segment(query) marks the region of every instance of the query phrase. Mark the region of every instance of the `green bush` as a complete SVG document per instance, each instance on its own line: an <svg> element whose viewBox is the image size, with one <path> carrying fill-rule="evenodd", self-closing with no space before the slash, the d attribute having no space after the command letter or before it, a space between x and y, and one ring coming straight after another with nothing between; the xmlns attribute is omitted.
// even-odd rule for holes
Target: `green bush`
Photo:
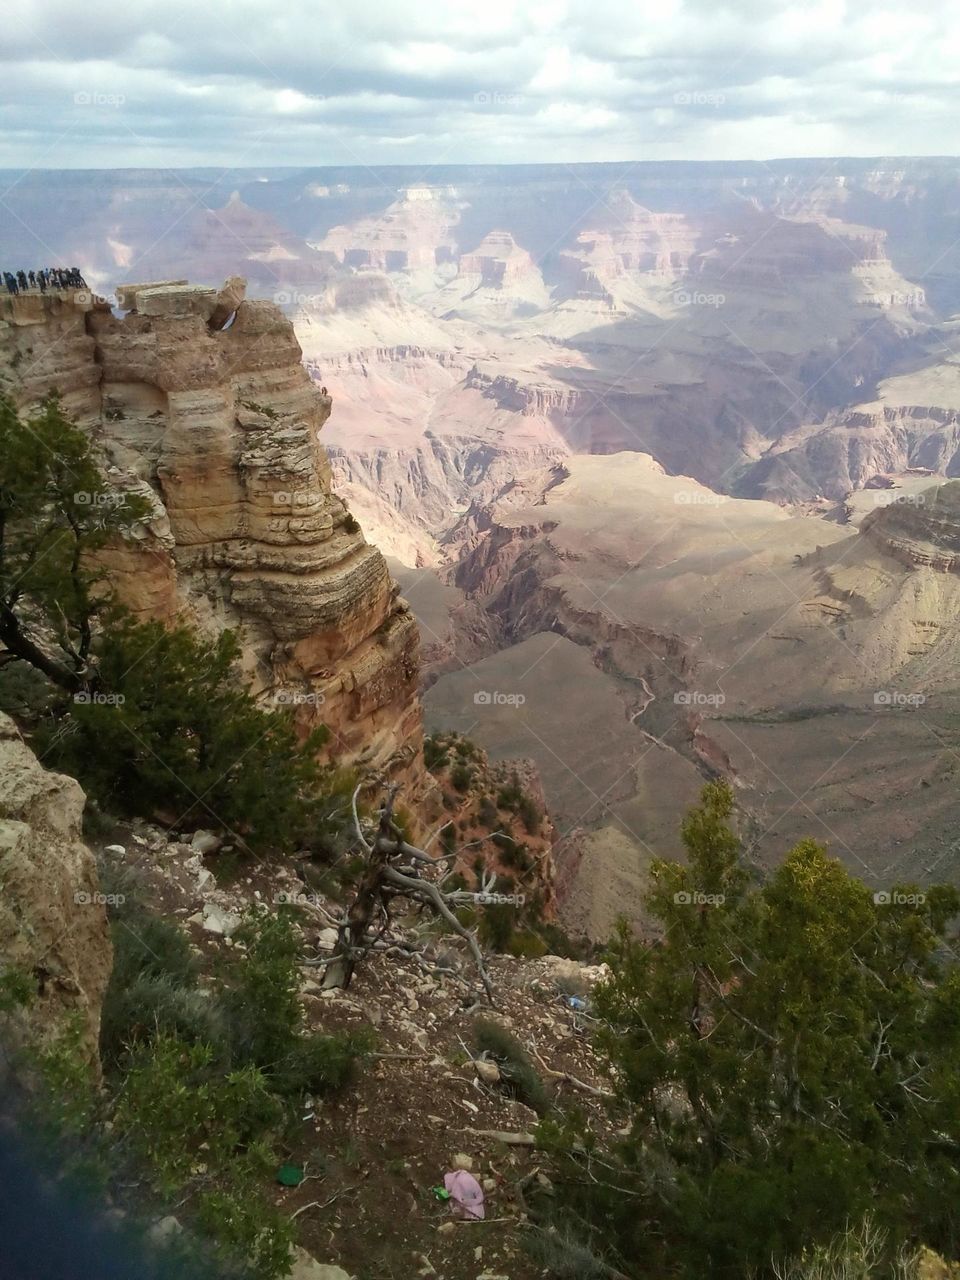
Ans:
<svg viewBox="0 0 960 1280"><path fill-rule="evenodd" d="M374 1043L374 1034L367 1029L327 1035L317 1034L299 1037L272 1078L275 1088L286 1096L323 1093L339 1090L354 1080L359 1066L368 1058Z"/></svg>
<svg viewBox="0 0 960 1280"><path fill-rule="evenodd" d="M458 763L450 770L450 777L451 783L456 790L464 794L469 790L474 778L474 771L469 765L462 763Z"/></svg>
<svg viewBox="0 0 960 1280"><path fill-rule="evenodd" d="M97 645L100 695L69 703L66 718L37 736L46 762L78 778L99 803L112 811L141 816L170 815L185 827L207 825L231 829L254 850L294 848L312 828L316 799L322 787L322 773L313 756L328 735L320 729L301 745L289 710L263 711L241 685L236 666L240 646L228 630L211 641L185 627L166 630L158 622L138 623L116 614L108 619Z"/></svg>
<svg viewBox="0 0 960 1280"><path fill-rule="evenodd" d="M424 738L423 748L425 767L434 772L438 771L447 765L449 757L445 743L437 736L428 736Z"/></svg>
<svg viewBox="0 0 960 1280"><path fill-rule="evenodd" d="M247 948L228 976L228 986L223 998L237 1060L270 1070L277 1070L293 1050L301 1029L303 1014L299 999L301 939L293 921L286 912L250 912L233 937Z"/></svg>
<svg viewBox="0 0 960 1280"><path fill-rule="evenodd" d="M243 1157L261 1174L270 1170L274 1158L258 1143L282 1124L284 1112L280 1101L271 1091L266 1076L255 1067L246 1067L224 1074L217 1068L215 1051L208 1045L187 1043L162 1032L153 1042L133 1049L114 1112L114 1130L127 1138L134 1153L150 1167L154 1184L167 1195L194 1177L198 1165L225 1170Z"/></svg>
<svg viewBox="0 0 960 1280"><path fill-rule="evenodd" d="M552 1100L532 1062L518 1039L502 1024L490 1019L477 1019L474 1024L474 1042L478 1050L485 1052L497 1061L503 1079L509 1083L518 1098L542 1116L551 1109Z"/></svg>
<svg viewBox="0 0 960 1280"><path fill-rule="evenodd" d="M499 811L489 795L484 795L481 799L478 806L477 817L479 823L489 829L496 827L499 823Z"/></svg>
<svg viewBox="0 0 960 1280"><path fill-rule="evenodd" d="M518 812L525 829L528 834L534 835L539 833L542 819L541 811L534 802L527 794L523 794L518 807Z"/></svg>
<svg viewBox="0 0 960 1280"><path fill-rule="evenodd" d="M100 1047L105 1069L115 1070L129 1050L162 1034L175 1037L189 1044L205 1043L214 1048L219 1061L229 1062L230 1048L228 1025L218 1002L209 992L181 985L170 977L141 974L123 985L111 981L101 1018Z"/></svg>

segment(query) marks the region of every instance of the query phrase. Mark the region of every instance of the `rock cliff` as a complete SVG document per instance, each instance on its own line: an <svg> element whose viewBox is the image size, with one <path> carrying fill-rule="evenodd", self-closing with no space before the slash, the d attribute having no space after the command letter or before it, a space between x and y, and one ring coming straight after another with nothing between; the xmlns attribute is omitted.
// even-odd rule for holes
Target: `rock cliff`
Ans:
<svg viewBox="0 0 960 1280"><path fill-rule="evenodd" d="M417 626L378 550L367 543L355 519L332 490L330 466L318 436L331 411L331 399L318 391L305 371L292 325L273 303L243 300L242 281L233 279L220 291L173 282L122 286L116 291L125 314L118 316L105 301L82 292L4 298L0 322L0 369L8 370L8 386L20 404L31 405L52 387L60 392L68 409L101 445L116 484L153 496L155 518L137 546L116 547L108 554L112 578L123 601L140 616L185 617L211 632L228 626L239 631L246 674L263 703L291 706L304 733L320 721L331 729L330 756L390 773L414 799L430 786L422 770Z"/></svg>
<svg viewBox="0 0 960 1280"><path fill-rule="evenodd" d="M94 855L83 842L80 829L85 796L76 780L43 769L8 716L0 714L0 956L13 970L29 978L34 992L23 1014L29 1033L42 1039L61 1028L67 1014L80 1015L83 1045L94 1056L96 1052L102 999L110 973L112 953L103 895L99 891ZM7 1025L3 1039L16 1038L16 1028Z"/></svg>

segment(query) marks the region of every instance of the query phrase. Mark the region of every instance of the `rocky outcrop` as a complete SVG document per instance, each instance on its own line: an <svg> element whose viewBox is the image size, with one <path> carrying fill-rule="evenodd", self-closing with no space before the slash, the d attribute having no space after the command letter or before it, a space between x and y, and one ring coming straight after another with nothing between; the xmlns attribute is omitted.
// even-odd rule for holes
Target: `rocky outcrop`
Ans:
<svg viewBox="0 0 960 1280"><path fill-rule="evenodd" d="M960 573L960 481L953 481L890 503L865 516L861 524L861 534L887 554L911 567L927 567L942 573Z"/></svg>
<svg viewBox="0 0 960 1280"><path fill-rule="evenodd" d="M459 263L459 275L464 276L479 275L481 287L500 288L507 286L525 277L538 275L537 269L529 253L517 245L510 233L502 230L491 231L471 252L462 254Z"/></svg>
<svg viewBox="0 0 960 1280"><path fill-rule="evenodd" d="M85 1049L96 1058L101 1004L113 960L103 895L99 891L95 859L80 835L85 796L75 779L44 770L7 715L0 714L0 955L4 965L28 979L34 991L31 1000L7 1034L27 1033L42 1040L60 1030L69 1014L79 1014Z"/></svg>
<svg viewBox="0 0 960 1280"><path fill-rule="evenodd" d="M246 675L265 705L290 706L304 735L321 721L331 729L330 756L391 773L416 797L428 784L420 764L421 716L418 695L418 637L415 621L391 580L385 561L332 490L329 462L318 438L333 403L310 382L291 324L273 303L242 300L242 281L230 280L221 292L174 283L120 287L127 313L120 319L104 301L82 304L38 295L5 301L0 332L0 359L12 372L19 401L29 403L54 386L102 446L116 483L152 494L157 517L139 541L106 553L120 598L142 616L185 617L211 632L230 627L239 631Z"/></svg>
<svg viewBox="0 0 960 1280"><path fill-rule="evenodd" d="M740 487L746 495L787 502L808 500L818 494L838 500L855 490L867 487L874 477L901 473L920 467L948 476L960 469L960 412L957 408L934 405L893 404L876 402L829 415L823 424L803 428L789 434L748 471Z"/></svg>

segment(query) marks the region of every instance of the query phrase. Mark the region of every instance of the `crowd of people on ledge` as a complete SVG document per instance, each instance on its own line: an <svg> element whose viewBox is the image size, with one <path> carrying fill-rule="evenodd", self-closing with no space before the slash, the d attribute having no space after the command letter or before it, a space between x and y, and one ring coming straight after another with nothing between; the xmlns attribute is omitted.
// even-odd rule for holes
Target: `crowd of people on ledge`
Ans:
<svg viewBox="0 0 960 1280"><path fill-rule="evenodd" d="M86 283L77 267L70 268L44 268L37 271L31 270L27 272L20 270L15 272L3 271L2 276L8 293L15 295L28 290L38 290L43 293L49 290L86 289Z"/></svg>

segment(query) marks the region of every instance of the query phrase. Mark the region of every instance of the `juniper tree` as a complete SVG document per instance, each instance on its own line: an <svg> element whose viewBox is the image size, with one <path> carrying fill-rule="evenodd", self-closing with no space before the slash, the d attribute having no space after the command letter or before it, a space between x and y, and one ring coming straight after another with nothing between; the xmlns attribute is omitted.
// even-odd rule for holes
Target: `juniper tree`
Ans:
<svg viewBox="0 0 960 1280"><path fill-rule="evenodd" d="M147 514L149 506L140 496L121 492L105 482L87 435L68 418L55 395L50 394L35 413L23 417L7 397L0 397L0 665L22 660L38 670L60 688L74 694L96 684L96 671L91 659L94 617L108 598L92 554L114 538L121 537Z"/></svg>
<svg viewBox="0 0 960 1280"><path fill-rule="evenodd" d="M762 887L751 886L730 821L734 799L726 784L712 783L682 827L688 863L654 861L648 906L653 928L645 941L621 925L611 952L612 977L596 992L597 1013L607 1023L600 1042L633 1120L616 1160L633 1198L593 1200L587 1211L620 1246L620 1257L650 1256L653 1240L662 1242L659 1262L687 1275L741 1276L836 1232L873 1210L889 1233L890 1247L916 1237L957 1256L960 1178L960 983L948 929L960 903L955 888L899 886L878 897L812 840L799 843Z"/></svg>

